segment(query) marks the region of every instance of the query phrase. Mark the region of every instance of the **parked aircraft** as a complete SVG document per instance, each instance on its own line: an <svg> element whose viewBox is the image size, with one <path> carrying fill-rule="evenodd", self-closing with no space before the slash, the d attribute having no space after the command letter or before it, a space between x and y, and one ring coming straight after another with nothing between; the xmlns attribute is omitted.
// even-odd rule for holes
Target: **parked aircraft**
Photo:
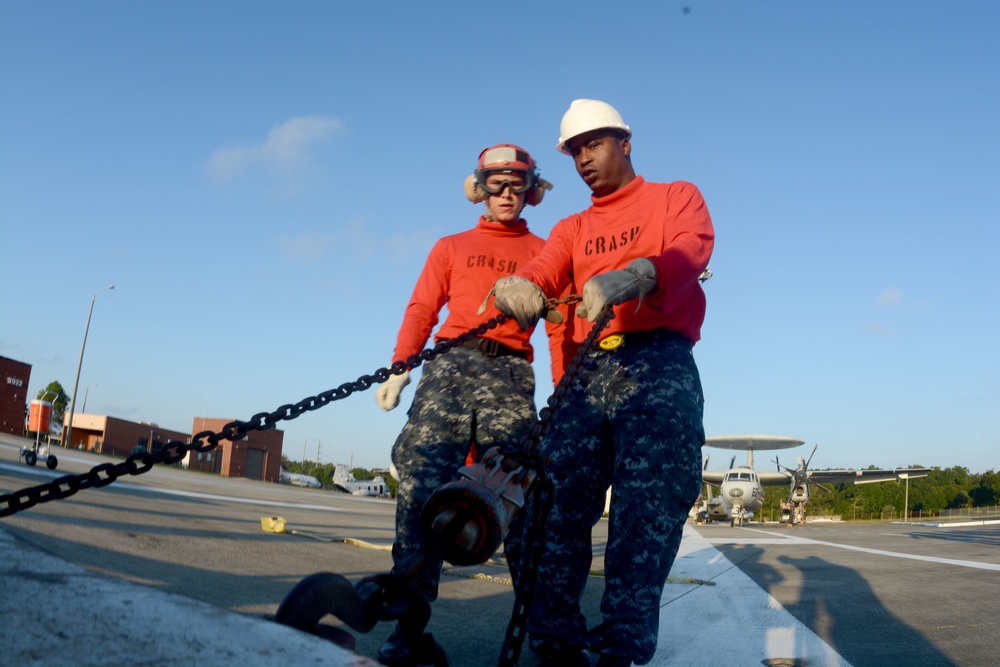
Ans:
<svg viewBox="0 0 1000 667"><path fill-rule="evenodd" d="M342 489L353 495L366 496L388 496L388 487L383 477L378 476L371 480L357 481L349 470L348 467L342 464L337 464L335 468L333 479L333 483Z"/></svg>
<svg viewBox="0 0 1000 667"><path fill-rule="evenodd" d="M313 488L322 488L322 484L318 479L313 476L288 472L282 469L278 480L282 483Z"/></svg>
<svg viewBox="0 0 1000 667"><path fill-rule="evenodd" d="M734 467L735 454L727 471L707 471L707 459L702 475L707 497L697 509L698 521L729 521L731 525L741 525L754 517L754 513L762 507L764 498L763 486L789 484L789 498L782 506L781 521L790 525L805 522L805 504L810 500L810 483L823 488L821 482L862 484L927 476L930 470L926 468L879 470L858 470L850 469L810 471L808 466L819 445L815 446L808 460L800 456L795 470L780 464L775 457L777 472L759 472L754 469L753 451L790 448L805 444L802 440L780 436L749 435L745 436L724 436L708 438L705 444L710 447L748 451L747 465ZM712 497L711 484L719 485L720 495Z"/></svg>

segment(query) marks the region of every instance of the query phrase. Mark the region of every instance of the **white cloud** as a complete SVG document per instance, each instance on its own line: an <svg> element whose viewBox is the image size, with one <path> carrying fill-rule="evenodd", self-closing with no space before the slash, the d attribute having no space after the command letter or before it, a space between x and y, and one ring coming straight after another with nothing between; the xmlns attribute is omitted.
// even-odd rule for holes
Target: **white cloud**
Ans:
<svg viewBox="0 0 1000 667"><path fill-rule="evenodd" d="M279 239L279 251L282 258L294 260L300 260L317 261L323 258L326 254L330 241L329 237L316 234L304 233L297 236Z"/></svg>
<svg viewBox="0 0 1000 667"><path fill-rule="evenodd" d="M876 304L880 306L887 306L895 304L902 300L902 290L896 287L888 287L877 297Z"/></svg>
<svg viewBox="0 0 1000 667"><path fill-rule="evenodd" d="M376 239L369 229L366 220L361 217L355 217L339 228L331 229L330 233L302 232L295 236L278 238L277 242L280 256L284 259L316 262L324 258L331 250L340 256L355 260L370 257L376 251L377 243Z"/></svg>
<svg viewBox="0 0 1000 667"><path fill-rule="evenodd" d="M872 320L864 323L864 330L869 334L880 337L887 336L895 336L898 334L898 330L890 323L883 321L876 321Z"/></svg>
<svg viewBox="0 0 1000 667"><path fill-rule="evenodd" d="M339 234L343 241L343 247L350 250L350 255L356 259L370 257L375 251L377 244L376 240L369 228L366 219L358 216L350 220L344 228L340 230Z"/></svg>
<svg viewBox="0 0 1000 667"><path fill-rule="evenodd" d="M315 147L343 128L342 122L338 118L317 116L302 116L292 118L269 131L265 140L260 143L216 150L210 157L207 166L207 172L218 183L232 180L255 168L261 168L288 181L294 181L298 176L311 170L313 166L312 153Z"/></svg>
<svg viewBox="0 0 1000 667"><path fill-rule="evenodd" d="M426 257L440 236L432 231L416 231L405 234L401 233L392 234L388 239L386 250L388 254L398 259L403 259L413 257Z"/></svg>

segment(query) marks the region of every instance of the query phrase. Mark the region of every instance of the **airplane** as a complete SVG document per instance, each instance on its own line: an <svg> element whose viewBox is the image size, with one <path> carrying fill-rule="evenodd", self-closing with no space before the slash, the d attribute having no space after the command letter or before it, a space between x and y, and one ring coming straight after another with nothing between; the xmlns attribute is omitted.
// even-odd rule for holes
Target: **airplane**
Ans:
<svg viewBox="0 0 1000 667"><path fill-rule="evenodd" d="M318 479L313 476L295 473L291 473L283 469L281 469L279 479L280 483L313 488L322 488L322 484Z"/></svg>
<svg viewBox="0 0 1000 667"><path fill-rule="evenodd" d="M349 471L348 467L342 464L336 464L333 480L334 485L353 495L364 496L377 496L379 497L388 495L388 486L382 476L377 476L371 480L359 481L354 478L353 474Z"/></svg>
<svg viewBox="0 0 1000 667"><path fill-rule="evenodd" d="M719 436L706 439L705 446L747 451L747 465L734 467L735 454L727 471L707 471L708 457L702 475L707 497L694 511L699 522L729 521L731 526L741 526L753 517L755 512L762 507L764 500L763 486L789 484L789 498L781 507L781 522L790 525L805 522L805 506L810 498L810 483L828 491L820 482L862 484L927 476L931 469L921 468L882 470L858 470L850 469L810 471L809 464L819 445L815 446L808 460L800 456L795 470L780 464L776 457L774 462L778 468L777 473L754 470L753 452L797 447L805 443L801 440L782 436L747 435L743 436ZM720 495L712 497L711 484L719 485Z"/></svg>

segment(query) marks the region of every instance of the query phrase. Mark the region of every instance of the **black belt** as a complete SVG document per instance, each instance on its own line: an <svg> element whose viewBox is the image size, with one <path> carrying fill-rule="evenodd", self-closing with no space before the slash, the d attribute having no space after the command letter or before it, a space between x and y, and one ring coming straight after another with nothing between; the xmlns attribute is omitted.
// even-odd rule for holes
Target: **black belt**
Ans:
<svg viewBox="0 0 1000 667"><path fill-rule="evenodd" d="M466 340L462 344L463 346L473 348L478 350L487 357L510 356L527 359L528 355L527 351L514 349L493 339L477 337Z"/></svg>
<svg viewBox="0 0 1000 667"><path fill-rule="evenodd" d="M643 346L655 341L678 340L690 341L680 333L665 329L655 329L655 330L631 332L622 332L609 335L599 341L597 350L612 351L628 347Z"/></svg>

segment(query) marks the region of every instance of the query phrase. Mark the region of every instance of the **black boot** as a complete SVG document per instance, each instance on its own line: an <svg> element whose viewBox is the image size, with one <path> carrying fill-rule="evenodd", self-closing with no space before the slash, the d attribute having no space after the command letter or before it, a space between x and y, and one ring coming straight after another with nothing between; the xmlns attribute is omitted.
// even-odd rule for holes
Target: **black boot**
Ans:
<svg viewBox="0 0 1000 667"><path fill-rule="evenodd" d="M406 640L405 636L398 623L395 628L386 641L379 650L377 654L377 658L380 663L389 667L410 667L416 664L413 659L413 652Z"/></svg>
<svg viewBox="0 0 1000 667"><path fill-rule="evenodd" d="M590 667L591 663L590 659L590 655L586 650L580 649L567 649L548 652L542 655L540 667Z"/></svg>

